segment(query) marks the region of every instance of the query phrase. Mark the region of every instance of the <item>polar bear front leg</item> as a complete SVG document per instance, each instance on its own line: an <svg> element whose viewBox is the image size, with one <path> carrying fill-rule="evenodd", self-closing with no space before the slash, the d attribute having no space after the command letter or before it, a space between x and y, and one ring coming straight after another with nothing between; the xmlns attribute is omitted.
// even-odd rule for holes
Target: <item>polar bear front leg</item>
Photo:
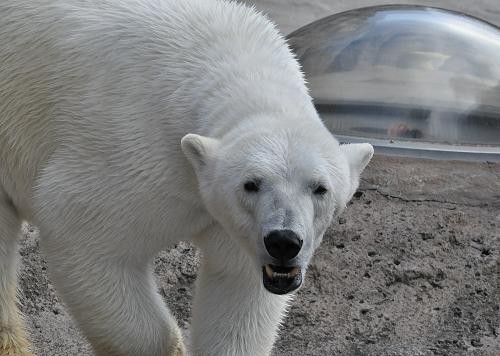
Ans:
<svg viewBox="0 0 500 356"><path fill-rule="evenodd" d="M0 185L0 356L22 356L33 355L30 351L21 315L16 305L17 299L17 280L16 272L18 261L17 241L20 233L21 222L15 208Z"/></svg>
<svg viewBox="0 0 500 356"><path fill-rule="evenodd" d="M204 236L202 242L196 243L202 248L203 258L197 282L193 311L192 326L192 356L247 356L260 356L269 355L277 335L279 324L284 317L291 295L280 296L272 294L263 288L261 275L245 251L236 243L222 233L217 236Z"/></svg>
<svg viewBox="0 0 500 356"><path fill-rule="evenodd" d="M150 266L138 264L131 259L124 258L120 260L105 251L92 251L91 247L76 246L72 249L68 246L64 246L64 239L58 239L58 244L47 248L50 276L78 325L92 345L96 355L117 356L184 356L185 352L181 334L175 320L164 304L156 290Z"/></svg>

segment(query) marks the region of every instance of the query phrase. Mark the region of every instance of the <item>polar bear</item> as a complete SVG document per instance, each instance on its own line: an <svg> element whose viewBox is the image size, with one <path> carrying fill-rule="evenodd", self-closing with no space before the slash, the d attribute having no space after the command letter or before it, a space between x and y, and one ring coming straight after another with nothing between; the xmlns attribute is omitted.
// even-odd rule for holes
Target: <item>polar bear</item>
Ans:
<svg viewBox="0 0 500 356"><path fill-rule="evenodd" d="M182 0L1 0L0 11L0 355L29 355L29 346L16 305L16 246L21 220L29 220L40 228L42 248L47 257L50 276L69 310L98 355L181 355L186 353L177 323L156 292L150 266L154 255L181 240L193 241L203 253L192 317L192 355L269 355L293 291L300 287L312 255L333 217L341 213L358 185L359 176L374 153L370 144L339 145L320 120L307 90L299 65L275 27L261 13L232 1Z"/></svg>

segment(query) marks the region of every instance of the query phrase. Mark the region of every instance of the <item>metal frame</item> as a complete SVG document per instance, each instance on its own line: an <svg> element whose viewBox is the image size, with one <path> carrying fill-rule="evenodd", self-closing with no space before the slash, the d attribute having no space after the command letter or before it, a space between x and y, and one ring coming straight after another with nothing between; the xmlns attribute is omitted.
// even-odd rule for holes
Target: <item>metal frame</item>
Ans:
<svg viewBox="0 0 500 356"><path fill-rule="evenodd" d="M500 148L488 146L468 146L450 145L426 142L415 142L396 140L391 140L339 135L334 136L342 143L360 143L367 142L371 144L375 147L375 152L384 154L400 156L407 156L421 158L450 160L485 161L500 162Z"/></svg>

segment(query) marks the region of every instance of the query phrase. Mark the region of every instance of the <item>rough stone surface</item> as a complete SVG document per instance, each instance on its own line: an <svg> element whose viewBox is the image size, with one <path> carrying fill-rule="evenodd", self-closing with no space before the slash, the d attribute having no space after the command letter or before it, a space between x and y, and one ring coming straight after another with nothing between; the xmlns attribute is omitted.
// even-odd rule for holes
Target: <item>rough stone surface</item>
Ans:
<svg viewBox="0 0 500 356"><path fill-rule="evenodd" d="M329 230L308 271L306 282L296 297L275 348L275 355L345 355L349 356L394 355L456 355L495 356L500 354L499 267L499 247L500 208L498 195L488 195L484 191L500 192L498 181L492 178L500 169L498 164L427 161L377 156L364 175L360 189L343 215ZM27 232L20 251L23 258L23 266L20 276L23 295L23 307L38 355L91 355L90 348L78 332L47 278L45 259L39 254L36 232ZM155 272L160 292L183 328L188 328L192 297L199 256L189 244L181 243L170 251L161 253L155 261ZM460 183L459 175L470 178Z"/></svg>
<svg viewBox="0 0 500 356"><path fill-rule="evenodd" d="M393 194L389 185L376 186L376 190L368 190L363 187L343 216L340 224L333 224L311 266L306 284L299 294L278 344L276 354L337 355L473 355L495 356L500 354L499 274L498 245L500 219L499 200L458 203L453 201L462 201L458 184L456 190L451 188L448 199L437 185L435 195L431 190L422 195L422 188L415 185L415 190L395 184ZM400 180L416 179L412 168L408 173L401 167L407 160L389 158L376 160L365 176L366 181L374 182L381 173L397 173ZM428 161L419 178L435 173L436 162ZM472 177L481 164L472 164L464 170ZM466 192L471 195L485 187L478 184ZM454 185L453 175L449 175L449 185ZM485 169L478 172L487 176L489 171ZM431 187L437 181L429 180Z"/></svg>

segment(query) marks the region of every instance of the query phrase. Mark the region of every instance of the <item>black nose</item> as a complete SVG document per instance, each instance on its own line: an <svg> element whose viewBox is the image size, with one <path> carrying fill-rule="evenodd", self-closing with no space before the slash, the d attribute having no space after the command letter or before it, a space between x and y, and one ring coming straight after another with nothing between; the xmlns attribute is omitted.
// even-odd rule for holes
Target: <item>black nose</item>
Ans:
<svg viewBox="0 0 500 356"><path fill-rule="evenodd" d="M298 255L302 246L302 241L297 234L290 230L274 230L269 233L264 239L265 246L269 254L273 257L280 260L282 263L292 259Z"/></svg>

